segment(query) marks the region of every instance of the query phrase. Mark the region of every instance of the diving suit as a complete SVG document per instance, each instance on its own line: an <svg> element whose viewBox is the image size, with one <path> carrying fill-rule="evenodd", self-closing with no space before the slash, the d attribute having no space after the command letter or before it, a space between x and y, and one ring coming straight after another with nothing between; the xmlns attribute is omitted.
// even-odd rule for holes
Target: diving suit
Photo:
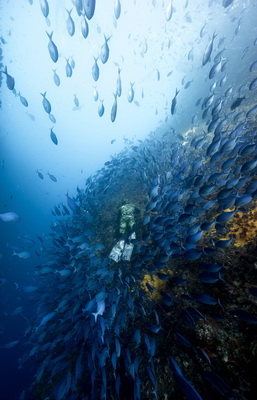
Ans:
<svg viewBox="0 0 257 400"><path fill-rule="evenodd" d="M111 251L109 257L116 262L118 262L122 260L126 261L130 261L132 254L134 245L131 241L134 239L136 239L135 226L136 225L135 216L138 211L136 207L132 204L126 201L122 205L119 210L119 235L121 238L115 245Z"/></svg>

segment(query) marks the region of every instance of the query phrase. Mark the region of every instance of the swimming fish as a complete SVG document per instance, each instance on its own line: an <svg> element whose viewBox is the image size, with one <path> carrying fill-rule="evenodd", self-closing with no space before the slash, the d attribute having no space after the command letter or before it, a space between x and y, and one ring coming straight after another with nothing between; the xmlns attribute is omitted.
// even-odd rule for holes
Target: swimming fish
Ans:
<svg viewBox="0 0 257 400"><path fill-rule="evenodd" d="M121 7L120 0L115 0L114 7L114 13L116 20L118 20L120 16L121 12Z"/></svg>
<svg viewBox="0 0 257 400"><path fill-rule="evenodd" d="M25 251L15 252L14 250L12 256L18 256L19 258L26 259L30 258L31 256L30 252L23 250Z"/></svg>
<svg viewBox="0 0 257 400"><path fill-rule="evenodd" d="M13 341L9 343L2 345L0 345L0 349L1 348L9 349L12 348L17 345L20 341L21 340L15 340L17 341Z"/></svg>
<svg viewBox="0 0 257 400"><path fill-rule="evenodd" d="M55 176L51 174L49 174L49 171L47 174L49 177L53 182L57 182L57 180Z"/></svg>
<svg viewBox="0 0 257 400"><path fill-rule="evenodd" d="M66 77L71 77L72 75L72 68L69 62L69 58L67 59L66 60L66 68L65 66L66 73Z"/></svg>
<svg viewBox="0 0 257 400"><path fill-rule="evenodd" d="M176 89L176 92L174 98L172 99L171 108L171 115L174 115L177 101L176 98L178 94L180 91Z"/></svg>
<svg viewBox="0 0 257 400"><path fill-rule="evenodd" d="M26 107L28 107L28 102L25 97L21 96L20 92L19 91L18 95L22 104Z"/></svg>
<svg viewBox="0 0 257 400"><path fill-rule="evenodd" d="M100 100L100 103L98 107L98 113L99 117L102 117L104 113L105 109L105 108L103 104L103 100Z"/></svg>
<svg viewBox="0 0 257 400"><path fill-rule="evenodd" d="M230 108L232 110L233 110L239 106L241 105L239 104L241 104L244 99L245 101L245 96L241 98L240 97L235 100L232 104Z"/></svg>
<svg viewBox="0 0 257 400"><path fill-rule="evenodd" d="M203 66L207 64L206 63L209 61L213 48L213 44L214 40L217 35L218 34L214 33L212 38L208 44L204 52L202 63Z"/></svg>
<svg viewBox="0 0 257 400"><path fill-rule="evenodd" d="M39 93L43 96L43 100L42 102L45 112L49 114L51 113L51 105L49 101L46 97L46 93L48 92L43 92L45 93Z"/></svg>
<svg viewBox="0 0 257 400"><path fill-rule="evenodd" d="M50 137L53 143L56 145L58 144L58 140L55 133L53 132L53 128L51 128L50 131Z"/></svg>
<svg viewBox="0 0 257 400"><path fill-rule="evenodd" d="M68 18L66 22L66 24L67 30L70 36L72 37L74 35L75 31L75 24L71 16L72 8L70 11L66 9L66 10L68 14Z"/></svg>
<svg viewBox="0 0 257 400"><path fill-rule="evenodd" d="M105 43L101 46L101 51L100 58L103 64L104 64L108 61L109 55L109 49L108 42L110 39L110 37L107 38L104 34Z"/></svg>
<svg viewBox="0 0 257 400"><path fill-rule="evenodd" d="M94 80L97 81L99 77L99 68L97 62L98 58L96 58L94 57L95 62L94 63L92 69L92 75Z"/></svg>
<svg viewBox="0 0 257 400"><path fill-rule="evenodd" d="M43 180L44 178L42 173L37 170L36 173L37 173L39 178Z"/></svg>
<svg viewBox="0 0 257 400"><path fill-rule="evenodd" d="M111 111L111 122L114 122L116 118L117 112L117 94L113 94L114 96L114 100Z"/></svg>
<svg viewBox="0 0 257 400"><path fill-rule="evenodd" d="M49 6L47 0L40 0L40 6L42 13L43 14L45 18L47 18L49 14Z"/></svg>
<svg viewBox="0 0 257 400"><path fill-rule="evenodd" d="M83 2L85 14L89 21L93 16L95 11L95 5L96 1L94 0L84 0Z"/></svg>
<svg viewBox="0 0 257 400"><path fill-rule="evenodd" d="M12 76L8 74L7 70L7 66L6 66L4 71L1 71L2 74L3 72L6 76L6 83L9 90L13 90L15 85L15 81L13 77Z"/></svg>
<svg viewBox="0 0 257 400"><path fill-rule="evenodd" d="M127 97L129 103L131 103L133 101L134 97L134 88L133 90L134 83L131 83L130 81L130 89L128 90Z"/></svg>
<svg viewBox="0 0 257 400"><path fill-rule="evenodd" d="M167 23L169 21L170 21L171 18L173 13L173 7L172 0L170 0L170 1L166 9L165 15Z"/></svg>
<svg viewBox="0 0 257 400"><path fill-rule="evenodd" d="M0 214L0 219L5 222L17 222L21 221L21 219L19 215L14 212L5 212L7 213Z"/></svg>
<svg viewBox="0 0 257 400"><path fill-rule="evenodd" d="M81 22L81 30L82 34L85 39L88 37L89 32L89 28L88 23L84 15Z"/></svg>
<svg viewBox="0 0 257 400"><path fill-rule="evenodd" d="M48 49L51 59L56 63L58 59L59 55L58 54L58 50L55 44L52 39L53 34L53 30L50 34L46 31L47 34L49 38Z"/></svg>
<svg viewBox="0 0 257 400"><path fill-rule="evenodd" d="M53 69L54 74L53 77L55 83L58 88L60 85L60 78L58 74L56 73L56 69Z"/></svg>

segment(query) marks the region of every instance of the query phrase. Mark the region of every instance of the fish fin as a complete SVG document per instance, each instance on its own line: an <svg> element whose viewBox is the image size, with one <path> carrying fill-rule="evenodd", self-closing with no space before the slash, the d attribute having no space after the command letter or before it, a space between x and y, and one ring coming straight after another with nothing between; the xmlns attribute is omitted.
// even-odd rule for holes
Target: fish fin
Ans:
<svg viewBox="0 0 257 400"><path fill-rule="evenodd" d="M46 31L47 34L50 40L52 40L53 30L50 34Z"/></svg>

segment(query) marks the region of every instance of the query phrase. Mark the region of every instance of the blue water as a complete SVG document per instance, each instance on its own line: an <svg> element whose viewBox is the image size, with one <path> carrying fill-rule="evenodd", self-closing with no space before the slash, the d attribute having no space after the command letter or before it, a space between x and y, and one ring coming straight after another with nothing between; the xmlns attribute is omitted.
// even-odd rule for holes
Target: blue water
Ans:
<svg viewBox="0 0 257 400"><path fill-rule="evenodd" d="M239 97L246 97L242 108L237 108L235 114L249 111L256 103L256 84L251 91L248 86L256 76L257 67L249 68L256 59L257 41L256 2L235 0L226 8L221 0L156 1L120 0L122 14L116 20L114 9L115 0L97 0L94 14L88 22L90 34L84 39L81 30L82 15L78 15L75 5L94 3L89 1L49 1L49 13L46 19L40 6L44 1L10 1L0 6L1 18L1 61L0 202L0 214L12 211L20 216L21 222L10 223L0 220L0 278L7 279L0 289L0 400L30 399L30 390L38 366L36 359L31 358L21 367L21 360L28 346L35 345L23 333L32 325L37 326L44 315L40 306L41 292L25 293L22 287L43 285L34 269L47 262L53 231L51 227L59 225L54 206L63 211L61 203L73 214L67 203L66 193L78 200L78 190L84 190L87 179L92 176L94 182L101 182L99 172L106 162L120 160L120 165L112 164L113 177L108 188L103 182L98 201L94 199L97 210L101 209L101 202L112 210L114 202L119 208L121 193L132 193L141 208L141 228L146 205L151 199L146 196L156 177L169 172L166 155L173 152L167 136L172 143L180 140L187 150L184 160L189 167L196 151L189 144L194 137L205 135L204 150L210 141L206 132L211 119L212 104L207 118L203 119L203 99L213 94L217 97L224 96L220 118L224 118L230 111L230 105ZM99 241L105 237L107 250L114 241L115 227L107 228L117 222L113 213L98 230ZM222 57L227 66L212 79L208 77L215 55L224 48ZM54 63L48 51L49 38L46 33L53 32L52 38L58 49L58 61ZM202 66L203 54L214 33L217 33L208 65ZM130 164L126 170L126 157L131 157L131 150L136 160L144 160L145 171ZM75 25L75 34L70 36L67 29L68 9L72 9L71 16ZM106 36L109 49L109 59L103 64L100 58ZM44 91L51 104L52 121L42 105ZM30 258L23 259L13 255L13 251L30 251ZM99 67L99 79L95 82L92 72L95 57ZM9 75L15 79L14 89L8 88L5 66ZM171 115L171 104L177 89L179 90L174 115ZM116 97L118 114L112 123L111 112ZM121 96L117 96L117 81L119 68L122 88ZM72 77L66 77L67 58L72 66ZM60 87L54 83L53 73L54 68L60 77ZM52 128L58 140L57 146L49 137ZM1 346L18 340L18 344L11 348L1 348ZM171 18L167 16L168 3L172 3L173 11ZM143 180L137 183L133 176L139 171ZM239 115L239 122L232 122L227 128L231 130L242 120ZM20 100L19 93L28 101L28 108ZM103 101L104 113L100 118L98 110ZM131 103L128 98L132 87L135 95ZM145 145L141 153L132 147ZM46 277L42 282L47 287L50 278ZM216 80L217 86L211 92L210 87ZM50 179L48 173L56 177L57 183ZM230 87L231 94L223 96ZM41 172L44 179L39 178L37 171ZM256 114L251 121L256 125ZM74 94L79 101L75 105Z"/></svg>

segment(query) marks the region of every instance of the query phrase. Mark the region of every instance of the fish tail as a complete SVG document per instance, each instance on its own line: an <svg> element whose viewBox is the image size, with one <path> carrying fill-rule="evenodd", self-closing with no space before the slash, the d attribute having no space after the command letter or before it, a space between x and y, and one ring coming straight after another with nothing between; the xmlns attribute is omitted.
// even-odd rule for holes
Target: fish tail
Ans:
<svg viewBox="0 0 257 400"><path fill-rule="evenodd" d="M96 312L97 313L92 313L93 316L94 314L95 320L96 323L97 319L98 313Z"/></svg>
<svg viewBox="0 0 257 400"><path fill-rule="evenodd" d="M46 31L47 34L50 40L52 40L53 30L50 34Z"/></svg>

